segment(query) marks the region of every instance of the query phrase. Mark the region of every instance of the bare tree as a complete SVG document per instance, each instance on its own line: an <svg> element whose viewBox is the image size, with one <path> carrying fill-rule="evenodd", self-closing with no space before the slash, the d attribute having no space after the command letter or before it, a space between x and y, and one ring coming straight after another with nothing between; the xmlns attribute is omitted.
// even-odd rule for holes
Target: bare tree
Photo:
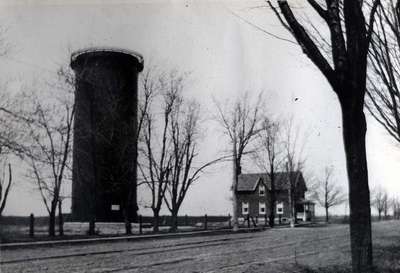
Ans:
<svg viewBox="0 0 400 273"><path fill-rule="evenodd" d="M227 108L222 108L220 104L216 102L217 110L217 115L216 120L219 122L223 129L225 134L229 137L232 147L233 175L231 191L232 189L233 219L233 230L238 231L238 214L236 191L238 181L238 177L241 173L243 156L247 153L248 146L255 138L259 130L258 126L262 118L260 114L262 103L261 95L258 96L256 102L252 103L251 104L249 95L246 92L244 95L237 99L233 105L228 105Z"/></svg>
<svg viewBox="0 0 400 273"><path fill-rule="evenodd" d="M66 78L63 70L59 70L59 75L64 87L61 91L64 95L57 96L53 99L43 100L34 92L28 94L24 93L20 101L20 109L3 109L3 111L9 115L9 119L13 120L23 136L20 143L11 148L22 157L29 167L29 176L35 183L41 195L44 204L49 215L49 227L48 232L49 236L55 236L56 213L60 201L62 197L62 187L64 180L69 179L68 173L71 168L72 125L74 114L72 83L68 81L72 78ZM55 92L60 91L59 86L52 86Z"/></svg>
<svg viewBox="0 0 400 273"><path fill-rule="evenodd" d="M172 120L170 124L170 138L172 138L172 150L173 156L171 178L167 185L167 193L164 197L166 206L171 213L172 219L171 230L176 232L178 225L178 214L182 204L193 184L199 179L200 175L207 168L228 158L224 156L210 161L198 167L194 165L199 154L198 145L201 129L199 125L200 117L200 105L194 101L188 102L181 100L182 104L177 106L172 116Z"/></svg>
<svg viewBox="0 0 400 273"><path fill-rule="evenodd" d="M340 187L336 185L332 178L334 169L331 167L326 167L324 171L324 177L318 181L314 192L314 196L322 208L323 207L325 210L325 219L328 224L329 220L329 208L339 205L343 203L347 200L346 196L343 191Z"/></svg>
<svg viewBox="0 0 400 273"><path fill-rule="evenodd" d="M19 135L14 129L15 124L8 119L8 112L3 110L11 109L13 106L10 96L6 92L7 86L7 82L1 87L2 91L0 94L0 159L1 168L0 187L0 217L4 211L12 184L12 167L10 163L7 164L7 155L14 149L18 146L17 143ZM12 47L9 43L7 37L7 28L4 26L0 26L0 55L1 57L5 56L9 54ZM8 179L6 179L6 169L8 169Z"/></svg>
<svg viewBox="0 0 400 273"><path fill-rule="evenodd" d="M49 214L49 236L55 236L55 217L57 208L61 209L60 205L62 198L62 186L64 179L70 177L65 174L70 168L72 136L72 125L74 113L73 105L65 104L63 116L61 120L55 120L53 114L55 116L54 109L45 108L39 101L36 101L36 113L30 116L36 120L28 125L29 135L32 141L25 144L34 144L30 147L26 147L26 156L44 203ZM63 213L59 210L60 219ZM62 225L62 219L59 223ZM62 233L62 226L60 229Z"/></svg>
<svg viewBox="0 0 400 273"><path fill-rule="evenodd" d="M188 192L199 176L206 168L222 160L223 158L213 160L198 167L194 165L199 153L198 146L200 135L200 105L193 101L186 101L181 93L185 87L185 73L181 74L175 71L168 73L158 73L155 71L144 73L143 88L147 98L147 106L140 109L143 117L143 129L141 133L141 161L139 166L144 182L151 191L151 208L153 212L153 231L158 231L159 221L159 215L162 205L165 204L171 213L172 219L171 230L176 230L179 210ZM154 98L162 98L161 107L156 108L162 110L161 115L155 111L154 105L158 103Z"/></svg>
<svg viewBox="0 0 400 273"><path fill-rule="evenodd" d="M286 123L284 129L284 138L283 142L284 156L284 160L283 158L285 164L284 168L287 173L289 185L288 189L288 193L290 212L290 222L292 228L294 225L297 221L296 202L298 200L299 189L301 176L304 169L305 163L305 159L303 156L303 151L305 143L300 137L300 131L299 127L294 127L293 118L290 118Z"/></svg>
<svg viewBox="0 0 400 273"><path fill-rule="evenodd" d="M171 213L172 221L171 230L176 232L177 228L178 213L187 192L197 177L192 176L193 161L198 154L197 146L199 131L199 105L194 103L189 104L186 108L180 99L182 105L177 105L171 118L170 129L170 135L172 146L172 153L171 178L167 186L167 193L164 199L167 207ZM184 107L187 109L181 110Z"/></svg>
<svg viewBox="0 0 400 273"><path fill-rule="evenodd" d="M372 192L372 204L376 209L378 213L378 219L381 220L382 218L382 214L383 212L385 216L387 215L388 205L388 195L386 190L381 187L376 187Z"/></svg>
<svg viewBox="0 0 400 273"><path fill-rule="evenodd" d="M164 199L168 184L171 180L173 164L172 142L169 136L169 129L171 125L173 113L177 104L180 104L181 99L178 95L183 87L183 76L175 73L170 73L167 77L161 74L157 75L146 74L145 79L145 84L144 88L148 92L154 94L156 93L162 97L162 117L159 121L150 103L147 109L146 113L142 113L144 116L143 121L144 127L141 135L142 145L140 150L143 156L139 166L144 181L151 191L151 208L153 212L153 231L156 232L159 230L159 215ZM156 133L161 130L161 134Z"/></svg>
<svg viewBox="0 0 400 273"><path fill-rule="evenodd" d="M287 1L283 0L278 0L279 11L269 0L268 3L283 26L296 40L307 57L312 61L325 77L338 97L341 106L342 114L344 144L346 156L349 181L350 221L350 230L353 272L371 272L373 263L372 254L371 223L370 200L369 194L368 175L365 146L366 122L363 111L364 99L366 91L367 57L373 31L376 10L381 1L373 0L367 8L363 5L369 1L345 0L328 0L324 2L312 0L307 0L308 4L321 18L329 30L330 38L325 39L322 33L316 38L309 34L311 30L304 28L308 24L300 21ZM329 54L325 54L317 44L324 42L329 44ZM370 14L365 16L364 12Z"/></svg>
<svg viewBox="0 0 400 273"><path fill-rule="evenodd" d="M386 193L384 197L384 209L383 211L384 215L384 219L387 219L389 211L390 201L390 199L388 193Z"/></svg>
<svg viewBox="0 0 400 273"><path fill-rule="evenodd" d="M376 27L373 33L370 50L369 49L370 70L368 74L368 87L367 92L366 107L371 114L396 141L400 143L400 107L399 109L400 87L398 84L400 79L400 64L399 60L400 52L400 1L396 0L387 0L378 7L376 14Z"/></svg>
<svg viewBox="0 0 400 273"><path fill-rule="evenodd" d="M396 197L392 199L391 203L393 211L393 218L396 219L400 219L400 202L399 198Z"/></svg>
<svg viewBox="0 0 400 273"><path fill-rule="evenodd" d="M63 132L65 141L64 150L66 157L66 159L64 163L65 167L63 172L66 173L64 180L72 181L72 164L71 159L72 161L73 125L75 113L74 96L75 78L72 72L69 68L65 67L60 67L57 72L57 79L54 84L49 85L54 89L60 90L64 93L59 100L60 104L65 107L65 120L61 120L64 124ZM62 194L60 190L60 194L58 200L58 221L59 235L62 236L64 235L64 218L62 208L62 203L65 199L70 198L69 194Z"/></svg>
<svg viewBox="0 0 400 273"><path fill-rule="evenodd" d="M263 129L258 132L258 140L257 148L253 154L253 159L255 163L259 168L267 173L270 179L271 186L270 197L269 225L272 227L274 226L275 213L276 199L276 192L275 188L276 184L276 173L281 167L283 159L283 151L281 135L282 128L281 127L281 122L277 120L272 121L268 118L264 118L262 125Z"/></svg>

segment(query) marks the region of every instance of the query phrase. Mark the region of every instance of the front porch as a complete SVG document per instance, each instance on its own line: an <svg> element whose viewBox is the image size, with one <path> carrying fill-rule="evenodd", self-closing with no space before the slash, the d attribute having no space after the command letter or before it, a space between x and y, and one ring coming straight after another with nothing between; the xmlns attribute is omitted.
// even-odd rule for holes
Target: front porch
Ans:
<svg viewBox="0 0 400 273"><path fill-rule="evenodd" d="M315 203L311 201L307 200L302 200L296 204L296 218L297 220L306 221L310 221L314 218L315 214Z"/></svg>

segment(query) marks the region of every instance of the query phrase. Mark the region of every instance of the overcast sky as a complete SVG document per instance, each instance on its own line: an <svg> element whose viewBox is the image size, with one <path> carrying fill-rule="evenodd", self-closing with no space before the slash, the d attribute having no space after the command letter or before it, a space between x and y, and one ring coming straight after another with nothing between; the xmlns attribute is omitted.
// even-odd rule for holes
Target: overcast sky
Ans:
<svg viewBox="0 0 400 273"><path fill-rule="evenodd" d="M21 82L28 84L35 79L52 77L59 66L69 64L71 51L91 46L112 46L134 50L144 55L145 66L156 65L167 70L174 69L191 72L185 95L200 101L203 107L206 135L203 141L200 160L206 162L220 155L229 145L220 128L211 118L214 112L213 97L219 101L231 100L246 91L254 96L262 90L266 101L266 109L273 117L294 117L295 122L308 137L304 153L307 159L306 168L316 176L322 176L324 167L332 165L335 169L335 181L347 190L347 184L341 128L341 119L338 100L324 79L302 53L298 46L275 38L255 28L233 14L238 15L280 37L291 38L281 27L271 11L266 8L253 8L263 5L264 1L120 1L12 1L0 0L0 23L8 28L6 38L12 46L11 52L0 60L1 81L7 81L21 87ZM400 150L372 118L368 116L367 146L370 184L372 188L377 185L381 185L394 195L400 192L400 184L397 180L400 163ZM214 168L202 176L189 194L181 210L181 214L226 214L231 212L230 198L231 164L225 164ZM5 211L5 215L28 215L32 212L38 215L45 215L46 211L38 193L22 174L25 170L18 170L19 174L15 179L16 184L12 191ZM256 171L248 162L243 172ZM335 212L344 214L344 208L338 208ZM139 199L146 201L139 189ZM69 210L70 204L65 204L65 211Z"/></svg>

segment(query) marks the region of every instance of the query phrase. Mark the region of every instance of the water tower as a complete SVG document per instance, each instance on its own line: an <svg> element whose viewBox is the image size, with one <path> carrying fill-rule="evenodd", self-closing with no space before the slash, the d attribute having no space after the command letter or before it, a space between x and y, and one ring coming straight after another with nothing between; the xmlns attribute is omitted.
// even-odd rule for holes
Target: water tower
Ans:
<svg viewBox="0 0 400 273"><path fill-rule="evenodd" d="M137 214L137 197L136 188L137 166L137 106L138 100L137 89L138 73L143 70L143 57L134 51L112 48L90 48L72 53L71 66L75 73L76 81L73 156L72 207L72 218L77 221L87 221L94 216L97 221L122 221L127 214L131 221L135 221Z"/></svg>

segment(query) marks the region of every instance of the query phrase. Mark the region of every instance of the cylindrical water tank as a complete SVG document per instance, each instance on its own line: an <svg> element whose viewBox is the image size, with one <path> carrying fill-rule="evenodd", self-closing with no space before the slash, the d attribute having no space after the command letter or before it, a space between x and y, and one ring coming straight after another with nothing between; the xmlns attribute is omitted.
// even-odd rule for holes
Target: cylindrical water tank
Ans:
<svg viewBox="0 0 400 273"><path fill-rule="evenodd" d="M136 52L112 48L90 48L73 53L71 57L71 66L75 73L76 81L73 156L72 207L72 216L74 220L87 221L94 218L98 221L122 221L126 215L132 221L136 220L137 212L136 179L137 173L137 88L138 74L143 68L143 57Z"/></svg>

